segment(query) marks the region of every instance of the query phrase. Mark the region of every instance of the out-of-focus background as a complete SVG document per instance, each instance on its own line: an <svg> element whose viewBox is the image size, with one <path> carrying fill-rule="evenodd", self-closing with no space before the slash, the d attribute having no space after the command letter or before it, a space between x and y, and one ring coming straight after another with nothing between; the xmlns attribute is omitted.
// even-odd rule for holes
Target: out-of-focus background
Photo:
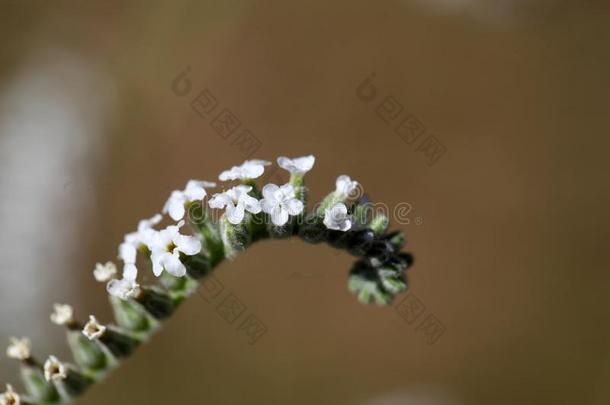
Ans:
<svg viewBox="0 0 610 405"><path fill-rule="evenodd" d="M53 302L72 302L81 318L95 312L102 321L111 319L103 285L96 284L90 274L96 262L116 259L118 241L142 219L159 211L171 189L181 188L189 177L213 180L220 171L240 162L254 149L256 158L315 154L318 162L308 178L313 200L333 189L335 176L345 173L360 181L373 199L401 209L401 221L392 224L406 232L417 263L410 272L411 295L424 309L415 321L399 309L402 298L391 308L363 307L346 289L346 275L354 259L329 248L287 241L262 242L217 272L224 296L236 296L268 330L255 343L219 315L218 304L196 296L185 303L159 334L130 360L79 401L83 404L439 404L607 404L610 400L609 268L604 246L608 240L608 116L610 8L607 2L544 0L418 0L309 2L231 1L66 2L4 1L0 3L0 338L29 335L39 359L50 353L69 360L63 329L51 325L47 317ZM210 123L225 108L235 115L254 144L220 136ZM218 103L213 115L199 115L190 104L205 89ZM1 359L0 381L18 383L16 363ZM425 321L441 327L432 335Z"/></svg>

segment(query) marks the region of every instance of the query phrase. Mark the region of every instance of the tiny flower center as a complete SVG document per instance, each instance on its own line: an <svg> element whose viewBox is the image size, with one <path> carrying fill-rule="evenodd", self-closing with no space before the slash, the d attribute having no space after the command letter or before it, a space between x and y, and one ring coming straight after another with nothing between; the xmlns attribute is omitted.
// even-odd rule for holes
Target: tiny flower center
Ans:
<svg viewBox="0 0 610 405"><path fill-rule="evenodd" d="M58 364L54 364L50 366L50 372L51 376L61 375L59 374L61 374L59 365Z"/></svg>

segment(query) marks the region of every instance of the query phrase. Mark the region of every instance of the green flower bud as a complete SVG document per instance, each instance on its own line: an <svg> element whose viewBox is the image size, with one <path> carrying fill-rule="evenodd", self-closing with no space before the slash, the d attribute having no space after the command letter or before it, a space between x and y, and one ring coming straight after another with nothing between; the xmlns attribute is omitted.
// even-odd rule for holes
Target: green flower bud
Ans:
<svg viewBox="0 0 610 405"><path fill-rule="evenodd" d="M188 279L187 277L177 277L173 275L166 271L161 273L159 280L161 285L171 292L179 292L184 290L186 286Z"/></svg>
<svg viewBox="0 0 610 405"><path fill-rule="evenodd" d="M406 243L406 239L405 234L399 231L396 231L391 233L384 236L384 239L389 241L395 249L395 251L399 251L405 244Z"/></svg>
<svg viewBox="0 0 610 405"><path fill-rule="evenodd" d="M46 403L54 403L59 401L60 396L57 390L53 384L45 379L44 372L40 366L33 364L24 364L21 368L21 376L26 390L29 395L35 402Z"/></svg>
<svg viewBox="0 0 610 405"><path fill-rule="evenodd" d="M359 275L353 275L349 277L348 287L351 292L356 294L359 301L364 304L369 304L374 301L377 305L389 305L393 298L392 294L387 292L380 288L377 282L369 280Z"/></svg>
<svg viewBox="0 0 610 405"><path fill-rule="evenodd" d="M204 255L199 254L191 256L185 255L181 255L181 261L185 266L187 270L187 274L194 279L199 279L203 277L211 271L211 267L210 262Z"/></svg>
<svg viewBox="0 0 610 405"><path fill-rule="evenodd" d="M229 222L225 215L223 215L220 220L220 230L221 236L224 246L224 251L227 258L232 258L236 256L238 252L245 250L250 241L250 236L246 227L243 223L235 225Z"/></svg>
<svg viewBox="0 0 610 405"><path fill-rule="evenodd" d="M175 304L171 297L159 289L152 287L142 288L141 292L135 299L152 317L158 320L167 318L172 314L175 308Z"/></svg>
<svg viewBox="0 0 610 405"><path fill-rule="evenodd" d="M93 383L92 379L72 369L68 369L66 377L62 380L53 381L57 389L61 394L61 396L67 400L66 403L72 398L80 395Z"/></svg>
<svg viewBox="0 0 610 405"><path fill-rule="evenodd" d="M371 220L369 224L369 228L373 230L376 234L377 235L381 235L386 231L389 224L389 220L387 216L386 215L382 213L377 213Z"/></svg>
<svg viewBox="0 0 610 405"><path fill-rule="evenodd" d="M96 341L92 341L83 335L81 331L75 331L69 330L67 333L67 340L75 362L81 368L95 372L108 368L109 362L101 346Z"/></svg>
<svg viewBox="0 0 610 405"><path fill-rule="evenodd" d="M188 208L188 215L190 224L199 232L203 239L205 249L207 252L212 267L219 263L224 257L224 247L218 226L213 223L211 216L201 202L197 201L190 204Z"/></svg>
<svg viewBox="0 0 610 405"><path fill-rule="evenodd" d="M107 327L103 334L99 337L99 341L118 359L126 358L140 345L140 341L118 330L111 327Z"/></svg>
<svg viewBox="0 0 610 405"><path fill-rule="evenodd" d="M124 300L113 296L109 297L116 321L120 327L132 332L146 332L152 328L152 320L140 304L131 300ZM169 273L163 272L164 275Z"/></svg>

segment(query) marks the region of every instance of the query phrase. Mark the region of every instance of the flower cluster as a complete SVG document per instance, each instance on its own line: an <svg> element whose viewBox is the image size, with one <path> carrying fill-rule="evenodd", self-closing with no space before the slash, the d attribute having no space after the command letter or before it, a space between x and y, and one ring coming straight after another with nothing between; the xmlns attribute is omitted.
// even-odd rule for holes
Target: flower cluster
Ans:
<svg viewBox="0 0 610 405"><path fill-rule="evenodd" d="M22 374L29 395L23 398L8 385L6 393L0 395L0 404L67 402L107 374L108 370L127 357L156 330L184 299L196 291L199 280L225 259L231 258L250 244L261 239L297 236L309 243L325 242L359 257L350 274L348 287L364 303L389 304L395 294L406 289L405 270L412 264L412 256L400 252L405 240L400 232L386 234L388 219L385 215L371 214L366 197L355 192L361 185L344 174L335 180L335 187L312 212L308 212L304 177L315 165L315 157L311 155L296 158L278 157L277 164L291 175L285 184L266 183L259 189L254 180L262 177L271 162L263 160L250 160L219 173L220 184L201 180L189 180L183 190L172 191L160 212L139 222L136 230L126 234L118 247L118 260L123 263L120 275L116 264L111 261L96 264L93 273L95 280L106 285L116 324L101 322L92 314L86 323L79 322L72 307L66 304L55 304L50 319L55 324L64 326L75 364L64 362L50 355L43 364L32 357L30 341L26 338L10 340L6 355L22 363ZM145 262L160 285L144 285L140 272ZM207 191L219 187L212 194Z"/></svg>

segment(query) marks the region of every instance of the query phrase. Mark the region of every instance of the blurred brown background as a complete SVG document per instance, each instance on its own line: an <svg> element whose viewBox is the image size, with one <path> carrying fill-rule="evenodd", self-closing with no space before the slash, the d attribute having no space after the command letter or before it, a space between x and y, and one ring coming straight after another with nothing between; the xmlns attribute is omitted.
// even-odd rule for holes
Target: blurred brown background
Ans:
<svg viewBox="0 0 610 405"><path fill-rule="evenodd" d="M137 355L79 401L84 404L270 404L608 404L610 399L610 372L608 312L610 278L603 245L608 241L608 137L609 5L603 2L423 0L307 2L231 1L68 2L2 1L0 7L0 277L2 341L13 335L30 335L38 358L54 353L68 360L62 330L47 321L52 302L73 302L82 319L91 312L110 320L104 289L90 276L95 262L113 259L123 234L134 229L138 220L159 211L169 192L192 178L213 179L222 170L243 161L243 151L220 136L188 104L205 87L261 141L258 158L315 154L318 162L307 178L315 200L333 188L335 176L345 173L360 181L373 198L390 206L411 203L410 224L392 224L406 231L416 263L410 274L411 290L447 329L434 345L427 345L425 333L399 316L395 308L363 307L346 289L346 275L354 259L325 247L285 241L262 243L217 271L218 280L267 326L267 333L254 345L216 313L216 306L194 296ZM429 166L422 151L406 144L375 112L377 103L391 95L448 149L435 165ZM368 104L357 98L356 87L374 71L378 99ZM170 84L188 65L193 92L183 98L173 93ZM16 364L2 358L0 381L17 382Z"/></svg>

